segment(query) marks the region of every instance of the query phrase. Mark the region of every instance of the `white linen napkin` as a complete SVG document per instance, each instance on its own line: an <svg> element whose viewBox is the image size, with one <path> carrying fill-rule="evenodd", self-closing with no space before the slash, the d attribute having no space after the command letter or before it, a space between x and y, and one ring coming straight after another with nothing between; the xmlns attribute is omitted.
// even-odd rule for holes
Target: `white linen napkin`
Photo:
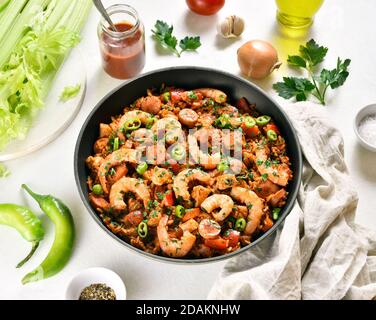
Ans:
<svg viewBox="0 0 376 320"><path fill-rule="evenodd" d="M305 159L303 173L303 180L296 205L281 227L271 236L263 241L255 248L250 249L227 263L210 292L208 299L372 299L376 297L376 232L367 229L355 224L354 220L358 199L357 195L348 173L344 159L344 146L341 134L329 123L325 108L308 102L301 102L284 107L294 125L299 137Z"/></svg>

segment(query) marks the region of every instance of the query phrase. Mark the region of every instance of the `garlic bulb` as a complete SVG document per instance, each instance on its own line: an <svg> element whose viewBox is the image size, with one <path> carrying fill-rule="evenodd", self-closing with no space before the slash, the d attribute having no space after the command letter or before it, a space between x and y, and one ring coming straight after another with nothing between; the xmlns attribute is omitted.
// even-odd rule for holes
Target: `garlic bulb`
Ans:
<svg viewBox="0 0 376 320"><path fill-rule="evenodd" d="M218 30L218 34L225 38L238 37L243 33L245 27L245 23L243 19L242 18L235 15L233 15L228 17L224 20L219 23L217 28Z"/></svg>

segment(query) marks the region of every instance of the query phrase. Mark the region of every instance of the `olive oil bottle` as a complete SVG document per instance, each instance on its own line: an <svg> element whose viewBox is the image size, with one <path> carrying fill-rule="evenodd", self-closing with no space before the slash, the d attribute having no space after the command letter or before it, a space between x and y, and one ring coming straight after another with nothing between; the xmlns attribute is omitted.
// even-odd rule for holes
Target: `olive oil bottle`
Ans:
<svg viewBox="0 0 376 320"><path fill-rule="evenodd" d="M294 28L308 28L313 22L313 18L322 5L324 0L276 0L277 8L278 6L277 17L278 21L283 25L287 27Z"/></svg>

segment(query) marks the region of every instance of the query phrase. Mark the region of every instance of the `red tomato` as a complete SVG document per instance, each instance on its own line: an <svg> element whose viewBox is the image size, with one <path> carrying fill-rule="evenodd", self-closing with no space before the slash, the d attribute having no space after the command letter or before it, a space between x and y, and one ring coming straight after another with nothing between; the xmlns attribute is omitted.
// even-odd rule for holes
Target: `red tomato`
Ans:
<svg viewBox="0 0 376 320"><path fill-rule="evenodd" d="M178 174L180 170L180 165L177 161L173 159L169 159L167 162L166 167L171 168L171 170L172 170L174 174Z"/></svg>
<svg viewBox="0 0 376 320"><path fill-rule="evenodd" d="M252 127L247 127L245 123L243 122L241 126L242 129L244 134L248 137L252 137L251 138L258 136L260 132L259 127L256 125Z"/></svg>
<svg viewBox="0 0 376 320"><path fill-rule="evenodd" d="M214 239L206 239L204 244L209 247L216 250L223 250L229 247L229 240L226 240L221 238L218 238Z"/></svg>
<svg viewBox="0 0 376 320"><path fill-rule="evenodd" d="M229 247L231 247L233 248L237 246L239 241L240 236L240 232L239 231L231 230L231 229L226 231L223 238L229 241Z"/></svg>
<svg viewBox="0 0 376 320"><path fill-rule="evenodd" d="M223 8L224 4L225 4L225 0L186 0L186 2L189 8L194 12L201 15L212 15L216 13Z"/></svg>
<svg viewBox="0 0 376 320"><path fill-rule="evenodd" d="M166 193L164 201L166 206L173 206L175 202L175 199L173 191L170 191Z"/></svg>
<svg viewBox="0 0 376 320"><path fill-rule="evenodd" d="M270 124L266 125L264 129L265 129L265 132L269 132L267 131L272 130L274 131L278 134L280 134L280 132L278 128L275 124Z"/></svg>
<svg viewBox="0 0 376 320"><path fill-rule="evenodd" d="M171 101L172 103L176 103L182 100L182 93L184 92L176 90L175 91L171 91Z"/></svg>
<svg viewBox="0 0 376 320"><path fill-rule="evenodd" d="M123 220L125 224L128 224L134 226L138 226L144 219L144 217L141 211L134 211L125 216Z"/></svg>

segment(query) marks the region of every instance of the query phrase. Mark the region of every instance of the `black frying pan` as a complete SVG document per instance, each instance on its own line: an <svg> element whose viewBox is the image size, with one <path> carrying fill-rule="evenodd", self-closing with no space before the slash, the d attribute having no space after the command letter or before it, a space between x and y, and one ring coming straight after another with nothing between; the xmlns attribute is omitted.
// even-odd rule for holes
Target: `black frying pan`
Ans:
<svg viewBox="0 0 376 320"><path fill-rule="evenodd" d="M74 158L74 167L76 183L82 200L92 217L105 232L128 248L148 257L167 262L193 264L211 262L227 259L250 249L272 234L283 222L293 208L301 181L302 167L302 156L299 142L291 122L275 101L255 85L243 79L228 73L212 69L197 67L173 67L150 72L125 83L105 96L97 105L88 117L82 128L77 141ZM149 254L134 247L115 235L106 228L88 201L88 190L86 182L89 174L84 161L93 151L93 146L99 135L99 123L111 123L111 116L121 114L124 107L132 103L140 97L145 95L148 88L159 87L164 83L170 86L180 87L186 89L193 89L203 87L209 87L223 90L228 96L231 103L242 97L246 97L250 103L256 103L258 112L272 116L286 141L294 175L294 179L288 186L289 195L285 206L278 220L271 229L248 246L229 254L205 259L176 259Z"/></svg>

